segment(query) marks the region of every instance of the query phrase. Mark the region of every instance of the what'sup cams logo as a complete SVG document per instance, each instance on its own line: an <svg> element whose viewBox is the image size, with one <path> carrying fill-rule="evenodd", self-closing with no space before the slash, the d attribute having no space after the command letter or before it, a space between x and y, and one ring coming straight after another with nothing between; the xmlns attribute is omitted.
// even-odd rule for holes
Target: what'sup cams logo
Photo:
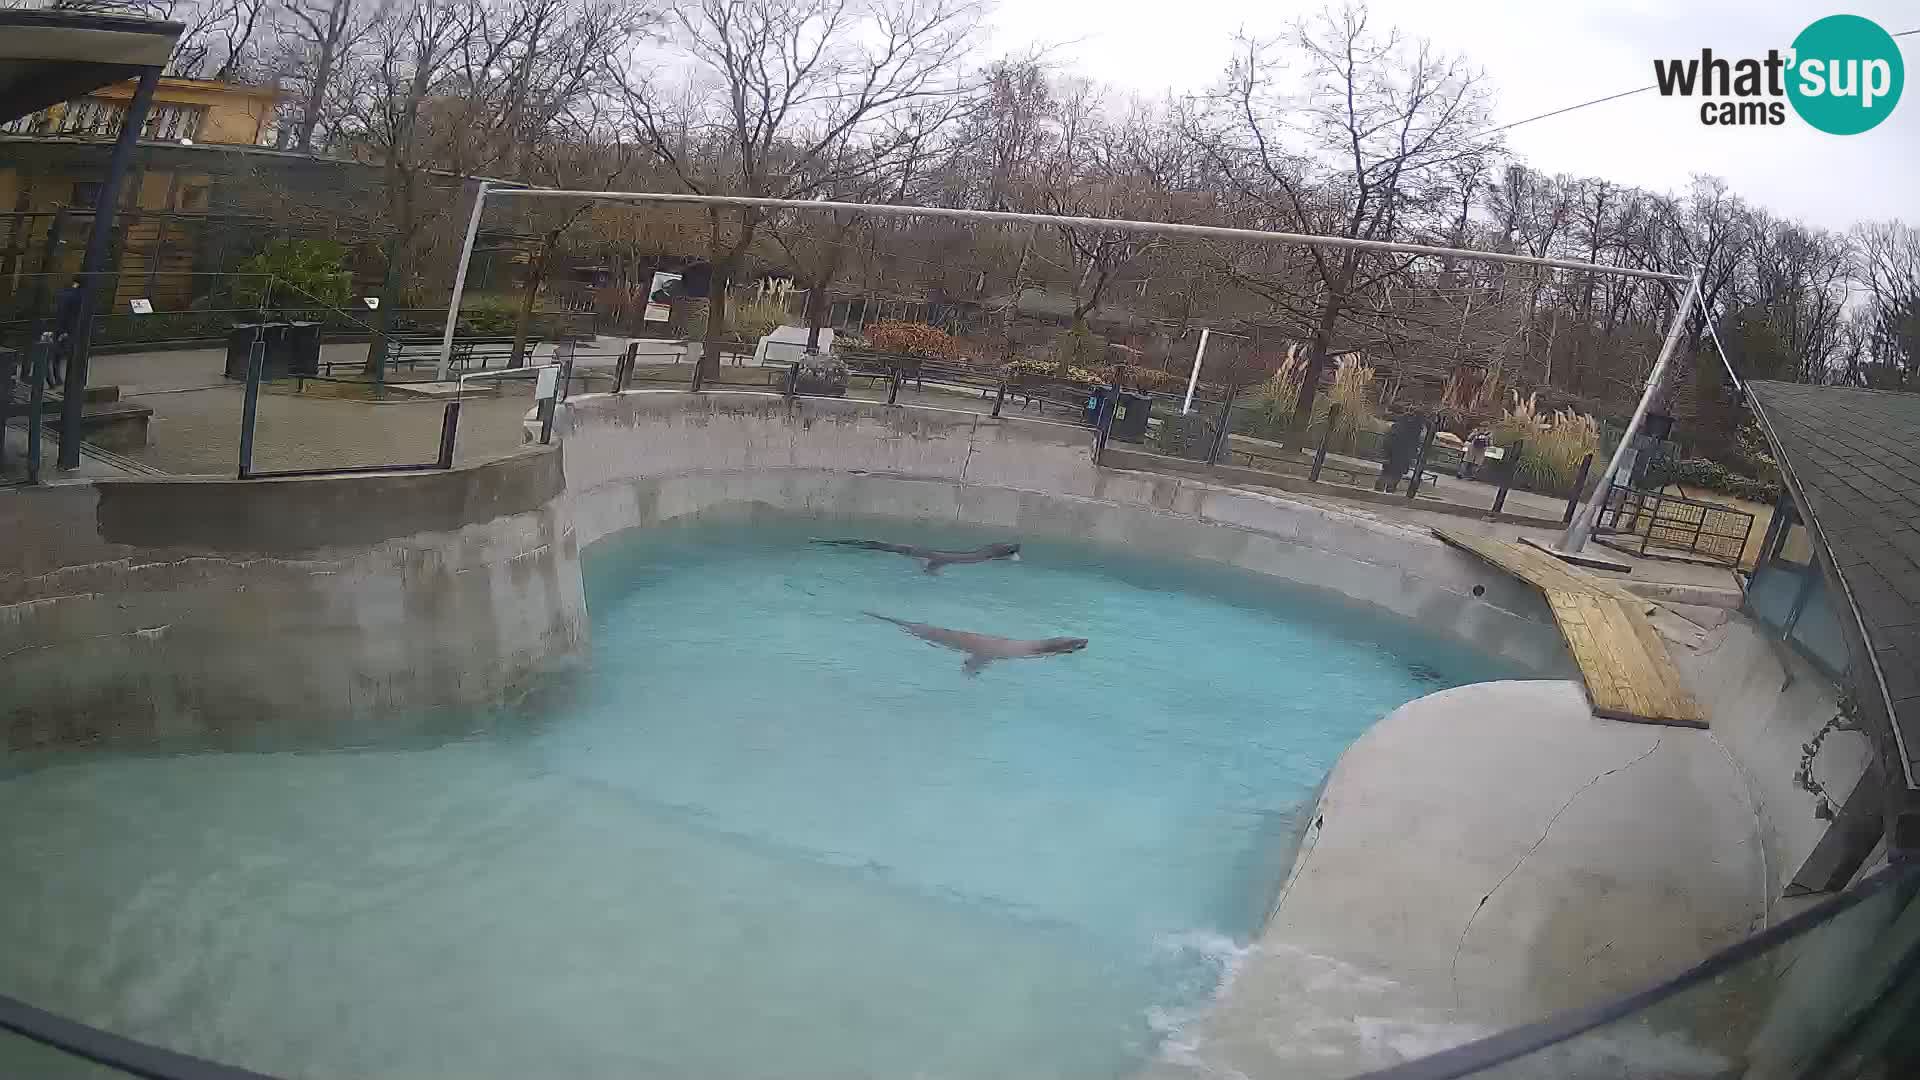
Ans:
<svg viewBox="0 0 1920 1080"><path fill-rule="evenodd" d="M1703 47L1698 57L1654 61L1657 88L1663 96L1701 97L1700 123L1711 126L1774 126L1786 124L1788 103L1803 121L1828 134L1851 135L1869 131L1888 117L1898 102L1904 85L1904 66L1899 46L1891 34L1869 19L1853 15L1833 15L1812 23L1795 38L1789 51L1770 49L1764 58L1728 60Z"/></svg>

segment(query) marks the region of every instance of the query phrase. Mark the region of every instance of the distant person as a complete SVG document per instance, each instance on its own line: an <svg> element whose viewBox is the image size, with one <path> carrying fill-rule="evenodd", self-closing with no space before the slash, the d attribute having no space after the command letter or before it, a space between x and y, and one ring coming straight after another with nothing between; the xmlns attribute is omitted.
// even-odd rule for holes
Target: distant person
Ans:
<svg viewBox="0 0 1920 1080"><path fill-rule="evenodd" d="M1490 434L1483 429L1474 431L1469 437L1461 455L1460 464L1457 476L1461 479L1473 479L1476 472L1484 463L1490 443Z"/></svg>
<svg viewBox="0 0 1920 1080"><path fill-rule="evenodd" d="M49 358L46 378L49 389L64 385L67 362L75 346L82 300L82 284L76 277L57 297L54 325L54 347Z"/></svg>
<svg viewBox="0 0 1920 1080"><path fill-rule="evenodd" d="M1384 441L1382 470L1373 490L1390 493L1395 492L1400 481L1412 465L1425 429L1425 418L1419 413L1410 411L1396 415Z"/></svg>

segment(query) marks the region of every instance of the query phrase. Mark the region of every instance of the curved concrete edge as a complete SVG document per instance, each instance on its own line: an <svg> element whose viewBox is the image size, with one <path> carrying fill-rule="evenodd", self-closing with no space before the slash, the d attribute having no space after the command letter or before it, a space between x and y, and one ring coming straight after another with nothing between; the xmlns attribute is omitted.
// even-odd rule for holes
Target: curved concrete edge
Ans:
<svg viewBox="0 0 1920 1080"><path fill-rule="evenodd" d="M583 652L588 632L575 535L567 510L559 451L542 448L449 471L249 481L158 479L64 484L0 495L0 529L10 538L0 565L0 679L8 688L0 717L0 755L77 747L332 745L471 724L470 709L497 704Z"/></svg>
<svg viewBox="0 0 1920 1080"><path fill-rule="evenodd" d="M1288 537L1200 516L1153 510L1097 499L921 478L794 469L745 472L699 472L626 481L577 495L573 511L583 536L606 537L631 529L722 515L780 514L831 518L876 518L982 527L1025 538L1047 537L1124 548L1129 552L1218 563L1298 583L1370 605L1538 673L1570 673L1572 664L1543 604L1516 603L1518 613L1471 594L1480 578L1444 562L1423 572L1394 561L1391 552L1369 551L1382 561L1357 557L1358 544L1344 544L1338 523L1315 522L1310 536L1297 531ZM1301 507L1303 518L1317 513Z"/></svg>
<svg viewBox="0 0 1920 1080"><path fill-rule="evenodd" d="M1067 425L843 399L787 399L774 395L732 392L695 395L644 391L570 398L555 424L565 439L567 480L582 546L623 530L751 506L796 514L946 521L1220 563L1328 590L1411 620L1546 675L1573 671L1546 604L1535 590L1414 528L1275 495L1242 491L1186 478L1097 469L1087 430Z"/></svg>
<svg viewBox="0 0 1920 1080"><path fill-rule="evenodd" d="M1264 933L1249 949L1213 1008L1176 1033L1149 1074L1347 1077L1654 983L1749 934L1764 920L1768 895L1758 833L1743 777L1705 731L1619 724L1593 718L1578 686L1561 681L1479 683L1426 696L1391 713L1350 748L1331 773L1317 815ZM1682 1035L1614 1048L1624 1057L1662 1063L1675 1076L1711 1075L1738 1051L1734 1005L1693 1016Z"/></svg>
<svg viewBox="0 0 1920 1080"><path fill-rule="evenodd" d="M1838 687L1790 646L1742 614L1729 614L1712 628L1663 620L1661 629L1680 673L1708 713L1713 737L1740 769L1759 819L1770 894L1777 901L1788 894L1832 890L1846 883L1848 869L1817 854L1830 837L1844 847L1843 829L1835 820L1869 772L1873 759L1872 744L1864 732L1845 727L1839 719Z"/></svg>

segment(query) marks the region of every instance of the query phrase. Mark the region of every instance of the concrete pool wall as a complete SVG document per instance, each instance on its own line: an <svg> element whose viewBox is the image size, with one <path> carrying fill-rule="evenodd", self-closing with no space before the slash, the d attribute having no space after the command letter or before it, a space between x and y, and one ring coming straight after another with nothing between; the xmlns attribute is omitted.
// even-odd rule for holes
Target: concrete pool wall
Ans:
<svg viewBox="0 0 1920 1080"><path fill-rule="evenodd" d="M1231 489L1187 478L1096 469L1088 430L1077 426L851 400L734 393L630 392L581 396L567 402L555 426L566 447L567 485L582 546L619 531L708 514L764 508L786 513L938 521L1125 547L1132 551L1221 563L1341 593L1545 674L1571 671L1547 606L1534 590L1415 529L1358 515L1333 513L1297 500Z"/></svg>
<svg viewBox="0 0 1920 1080"><path fill-rule="evenodd" d="M195 738L211 746L244 745L257 734L353 738L353 723L494 703L585 650L587 627L578 551L619 531L720 514L782 513L942 521L1209 560L1337 591L1552 676L1571 672L1549 612L1534 590L1417 530L1357 513L1183 478L1095 468L1088 431L1075 426L857 401L678 391L583 395L564 404L554 428L562 445L445 472L253 481L158 480L77 482L0 496L0 677L7 687L0 751ZM1817 678L1782 668L1766 642L1736 618L1678 660L1714 720L1709 732L1595 721L1576 683L1553 679L1480 684L1409 702L1364 736L1333 771L1289 885L1219 1005L1178 1037L1204 1046L1195 1059L1253 1074L1342 1075L1352 1063L1387 1063L1653 980L1752 930L1826 830L1811 796L1784 773L1833 704ZM1836 796L1858 778L1865 752L1841 731L1813 765ZM1321 1044L1275 1039L1323 1022L1337 1029ZM1295 993L1304 972L1320 980L1310 999ZM1316 1055L1317 1064L1287 1059L1288 1045Z"/></svg>
<svg viewBox="0 0 1920 1080"><path fill-rule="evenodd" d="M535 448L497 461L440 472L237 481L167 478L66 483L0 493L0 682L6 689L0 717L0 753L85 746L337 744L407 723L430 725L439 709L488 705L585 648L587 630L576 544L565 506L558 448Z"/></svg>

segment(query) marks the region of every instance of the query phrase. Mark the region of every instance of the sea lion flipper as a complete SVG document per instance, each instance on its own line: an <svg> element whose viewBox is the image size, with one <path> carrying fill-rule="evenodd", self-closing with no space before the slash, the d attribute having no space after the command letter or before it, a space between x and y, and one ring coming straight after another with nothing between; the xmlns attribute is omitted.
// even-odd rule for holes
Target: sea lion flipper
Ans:
<svg viewBox="0 0 1920 1080"><path fill-rule="evenodd" d="M923 572L928 575L937 576L946 563L942 560L932 558L928 558L924 560Z"/></svg>
<svg viewBox="0 0 1920 1080"><path fill-rule="evenodd" d="M992 658L971 653L963 663L961 669L964 675L971 677L976 676L990 663Z"/></svg>

